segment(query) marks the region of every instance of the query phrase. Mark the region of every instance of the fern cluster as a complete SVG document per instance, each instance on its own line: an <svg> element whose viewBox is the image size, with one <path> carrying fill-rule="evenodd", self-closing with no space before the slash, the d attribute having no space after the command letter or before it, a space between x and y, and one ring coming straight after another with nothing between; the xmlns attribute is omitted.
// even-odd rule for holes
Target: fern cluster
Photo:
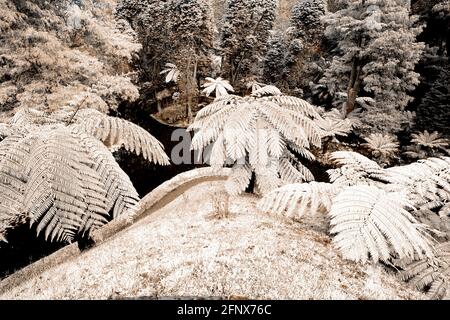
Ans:
<svg viewBox="0 0 450 320"><path fill-rule="evenodd" d="M441 296L447 291L443 284L450 262L448 253L439 253L440 246L435 248L433 236L438 237L442 236L442 228L447 228L450 205L450 158L446 157L422 160L409 165L384 169L375 162L355 152L335 152L330 156L339 167L328 171L332 183L315 183L287 185L272 191L261 200L259 206L262 211L285 216L299 220L306 214L328 213L330 217L330 232L335 235L333 242L345 257L355 261L364 262L371 260L375 262L380 260L390 264L399 259L414 261L418 269L411 269L405 278L420 277L425 279L420 282L424 287L431 285L431 294Z"/></svg>
<svg viewBox="0 0 450 320"><path fill-rule="evenodd" d="M9 124L3 124L0 128L0 136L5 137L0 143L0 237L4 238L6 231L18 224L26 221L36 228L38 234L42 232L47 240L62 242L72 242L76 236L86 236L90 232L122 214L135 211L139 200L138 195L132 183L116 162L110 150L122 146L131 151L142 155L150 161L161 164L168 164L168 159L164 152L161 144L145 130L125 120L107 116L93 109L79 110L75 116L61 111L50 116L36 110L22 109L12 118Z"/></svg>
<svg viewBox="0 0 450 320"><path fill-rule="evenodd" d="M213 144L210 159L212 167L221 167L228 164L233 165L233 172L227 184L228 193L237 194L244 191L249 184L254 171L257 190L262 193L266 193L284 183L293 183L313 180L313 176L307 167L297 160L295 153L308 160L315 159L308 149L313 146L319 147L321 143L321 137L320 130L314 120L320 117L314 107L304 100L279 94L279 90L270 86L257 89L251 96L242 97L231 95L218 98L211 104L198 112L194 122L189 129L197 131L192 142L192 148L200 151Z"/></svg>

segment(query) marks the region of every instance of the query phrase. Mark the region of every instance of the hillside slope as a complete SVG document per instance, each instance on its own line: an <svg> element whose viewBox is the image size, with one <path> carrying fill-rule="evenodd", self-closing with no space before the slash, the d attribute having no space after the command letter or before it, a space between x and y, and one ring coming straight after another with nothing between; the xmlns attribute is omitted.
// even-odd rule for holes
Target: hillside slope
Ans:
<svg viewBox="0 0 450 320"><path fill-rule="evenodd" d="M378 267L361 266L342 260L331 245L328 237L308 227L274 218L257 212L255 206L257 199L250 195L231 198L228 217L220 217L214 214L212 207L214 195L223 192L223 182L208 182L192 188L161 209L120 233L104 243L85 252L81 256L49 270L1 295L0 299L95 299L137 297L165 297L184 296L229 298L233 297L286 299L419 299L425 297Z"/></svg>

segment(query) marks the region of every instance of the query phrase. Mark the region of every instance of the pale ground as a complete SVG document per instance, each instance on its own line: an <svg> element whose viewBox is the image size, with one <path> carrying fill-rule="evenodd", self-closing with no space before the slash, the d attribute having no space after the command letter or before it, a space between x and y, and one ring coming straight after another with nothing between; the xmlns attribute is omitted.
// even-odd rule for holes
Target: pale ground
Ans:
<svg viewBox="0 0 450 320"><path fill-rule="evenodd" d="M174 296L271 299L420 299L426 297L378 267L362 266L342 260L330 243L329 237L300 224L281 220L258 212L255 208L257 198L247 195L230 199L230 215L221 219L213 214L212 205L213 194L222 190L223 182L209 182L193 188L162 209L120 233L110 240L84 253L73 260L56 267L0 296L1 299L95 299L145 297L165 297Z"/></svg>

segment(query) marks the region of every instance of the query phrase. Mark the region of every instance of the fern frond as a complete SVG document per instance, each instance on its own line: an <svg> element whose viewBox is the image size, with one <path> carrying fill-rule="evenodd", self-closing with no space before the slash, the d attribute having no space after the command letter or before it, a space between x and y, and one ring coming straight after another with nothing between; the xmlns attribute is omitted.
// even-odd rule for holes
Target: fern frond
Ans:
<svg viewBox="0 0 450 320"><path fill-rule="evenodd" d="M252 90L252 96L257 97L267 96L268 95L273 96L277 96L282 95L281 91L275 86L271 85L266 85L259 88L255 88L255 90Z"/></svg>
<svg viewBox="0 0 450 320"><path fill-rule="evenodd" d="M435 249L436 251L436 256L432 258L424 259L417 261L412 261L401 267L405 270L400 272L399 277L404 281L410 281L420 290L428 290L427 295L432 299L441 299L450 293L450 284L449 280L450 272L450 242L446 242L438 245Z"/></svg>
<svg viewBox="0 0 450 320"><path fill-rule="evenodd" d="M72 126L77 126L87 133L95 137L104 143L109 148L119 147L123 146L127 150L143 156L145 159L157 164L165 165L169 165L169 159L165 153L162 144L145 130L135 124L123 119L108 116L94 109L82 109L77 112L73 120L75 124Z"/></svg>
<svg viewBox="0 0 450 320"><path fill-rule="evenodd" d="M23 193L25 188L26 178L24 171L24 167L23 163L29 158L30 152L31 144L26 141L24 135L10 135L0 142L0 238L4 239L5 233L8 229L13 228L22 218L24 210L23 207Z"/></svg>
<svg viewBox="0 0 450 320"><path fill-rule="evenodd" d="M245 191L248 186L249 186L252 175L252 169L250 165L246 164L239 164L234 164L232 172L225 184L226 191L231 195L237 195Z"/></svg>
<svg viewBox="0 0 450 320"><path fill-rule="evenodd" d="M331 153L330 159L334 161L334 162L341 167L337 169L331 169L327 171L331 182L338 184L348 185L349 186L357 184L376 185L381 185L379 180L384 181L385 173L383 169L375 162L356 152L340 151Z"/></svg>
<svg viewBox="0 0 450 320"><path fill-rule="evenodd" d="M411 134L412 138L411 142L423 147L427 147L431 149L434 149L445 148L450 145L450 142L446 139L442 138L442 136L440 133L436 132L429 133L426 129L425 131L417 134Z"/></svg>
<svg viewBox="0 0 450 320"><path fill-rule="evenodd" d="M37 224L37 232L45 231L45 238L54 241L69 241L73 239L83 224L83 220L87 207L84 201L86 194L81 184L81 173L84 168L79 160L85 158L74 139L70 135L64 134L63 130L53 129L39 131L39 134L30 137L32 146L29 159L25 165L25 174L28 178L24 194L24 203L25 209L30 215L30 224Z"/></svg>
<svg viewBox="0 0 450 320"><path fill-rule="evenodd" d="M376 187L368 186L355 186L347 188L334 199L330 212L331 220L331 233L336 234L333 241L346 258L359 262L366 262L369 258L375 262L379 260L386 261L396 254L401 258L412 258L416 254L420 257L432 257L433 253L430 241L425 233L415 219L406 209L412 206L402 193L386 192Z"/></svg>
<svg viewBox="0 0 450 320"><path fill-rule="evenodd" d="M390 168L385 170L385 180L393 184L398 184L404 186L409 192L411 198L415 205L422 205L427 202L433 202L437 200L444 202L448 201L450 198L450 158L446 157L440 158L430 158L413 163L409 165Z"/></svg>
<svg viewBox="0 0 450 320"><path fill-rule="evenodd" d="M282 107L295 112L298 114L310 117L315 119L320 117L315 107L306 101L302 99L290 96L281 95L281 96L264 97L259 100L263 102L267 101L271 102Z"/></svg>
<svg viewBox="0 0 450 320"><path fill-rule="evenodd" d="M119 166L110 152L106 149L102 143L90 136L75 129L72 132L79 137L80 143L87 152L89 157L92 161L92 169L97 172L106 192L106 211L108 212L112 211L112 218L114 219L123 214L132 213L136 210L139 201L139 197L130 179L126 174Z"/></svg>
<svg viewBox="0 0 450 320"><path fill-rule="evenodd" d="M258 166L255 168L256 188L257 193L265 194L281 186L281 181L278 174L278 164L276 159L269 157L266 166Z"/></svg>
<svg viewBox="0 0 450 320"><path fill-rule="evenodd" d="M287 185L274 190L265 196L258 204L258 208L264 212L284 216L296 220L301 220L302 217L307 214L316 214L317 212L322 210L326 212L330 210L333 198L342 190L342 186L337 186L332 184L312 182L311 183L293 184Z"/></svg>

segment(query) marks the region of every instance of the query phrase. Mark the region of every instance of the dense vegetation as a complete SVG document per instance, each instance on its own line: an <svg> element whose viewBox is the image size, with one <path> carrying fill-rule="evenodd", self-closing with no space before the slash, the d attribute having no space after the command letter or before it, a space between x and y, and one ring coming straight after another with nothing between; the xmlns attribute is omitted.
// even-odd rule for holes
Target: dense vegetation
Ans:
<svg viewBox="0 0 450 320"><path fill-rule="evenodd" d="M146 161L168 166L169 160L160 143L144 129L150 122L150 117L193 131L192 150L206 151L208 163L214 167L231 166L232 172L226 184L227 193L234 196L246 191L261 195L261 211L286 216L300 223L305 215L328 215L333 243L343 256L357 262L383 263L403 270L403 279L415 279L418 286L436 299L450 294L448 247L450 232L450 162L449 53L450 1L364 0L250 0L164 0L68 0L53 2L34 0L0 0L0 241L7 241L10 231L27 224L50 241L70 242L88 237L91 231L120 216L133 213L140 203L133 178ZM128 151L142 156L126 174L121 167L129 167Z"/></svg>

